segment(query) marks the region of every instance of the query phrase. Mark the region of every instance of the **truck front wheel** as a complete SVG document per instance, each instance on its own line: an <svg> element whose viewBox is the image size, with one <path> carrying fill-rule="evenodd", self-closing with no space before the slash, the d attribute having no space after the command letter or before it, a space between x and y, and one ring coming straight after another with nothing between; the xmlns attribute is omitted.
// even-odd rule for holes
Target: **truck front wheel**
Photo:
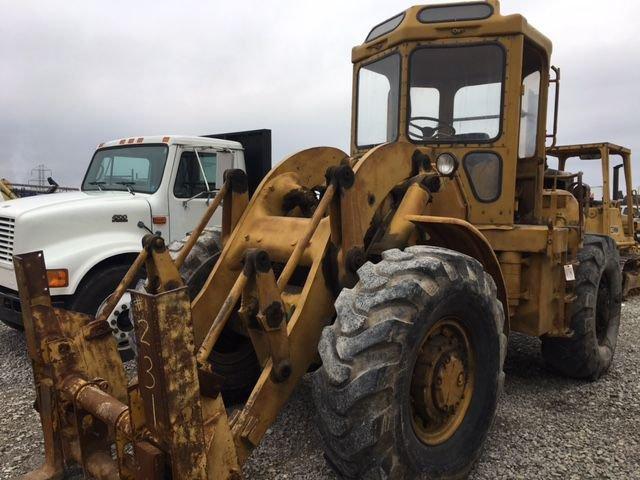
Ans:
<svg viewBox="0 0 640 480"><path fill-rule="evenodd" d="M84 279L74 295L67 303L67 309L94 316L98 314L108 297L116 288L127 272L129 265L119 265L107 266L94 272ZM129 308L130 302L130 297L128 293L123 297L114 311L109 315L108 320L113 331L118 345L118 350L123 360L127 361L133 358L135 341Z"/></svg>

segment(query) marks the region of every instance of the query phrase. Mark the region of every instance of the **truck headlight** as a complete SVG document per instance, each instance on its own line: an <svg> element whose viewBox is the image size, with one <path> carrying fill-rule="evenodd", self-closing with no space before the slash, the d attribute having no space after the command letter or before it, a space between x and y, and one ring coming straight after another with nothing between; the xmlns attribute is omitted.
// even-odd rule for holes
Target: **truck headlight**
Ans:
<svg viewBox="0 0 640 480"><path fill-rule="evenodd" d="M458 162L456 158L453 154L447 153L442 153L437 157L436 164L436 168L440 175L449 177L453 175L458 167Z"/></svg>

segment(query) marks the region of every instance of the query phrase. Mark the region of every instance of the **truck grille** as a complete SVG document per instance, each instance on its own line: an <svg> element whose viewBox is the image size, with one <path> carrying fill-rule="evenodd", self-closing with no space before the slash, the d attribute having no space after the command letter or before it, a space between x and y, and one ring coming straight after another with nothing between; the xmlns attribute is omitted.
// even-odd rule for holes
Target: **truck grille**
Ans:
<svg viewBox="0 0 640 480"><path fill-rule="evenodd" d="M12 264L13 262L12 255L13 257L14 245L15 219L4 217L0 217L0 262Z"/></svg>

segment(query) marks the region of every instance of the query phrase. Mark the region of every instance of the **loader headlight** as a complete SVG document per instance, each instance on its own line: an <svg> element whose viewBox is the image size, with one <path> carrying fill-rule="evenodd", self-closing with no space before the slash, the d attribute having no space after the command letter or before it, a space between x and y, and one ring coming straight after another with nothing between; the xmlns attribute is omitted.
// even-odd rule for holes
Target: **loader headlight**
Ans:
<svg viewBox="0 0 640 480"><path fill-rule="evenodd" d="M440 175L445 176L452 176L458 168L458 162L455 156L449 153L443 153L438 156L436 162L436 168Z"/></svg>

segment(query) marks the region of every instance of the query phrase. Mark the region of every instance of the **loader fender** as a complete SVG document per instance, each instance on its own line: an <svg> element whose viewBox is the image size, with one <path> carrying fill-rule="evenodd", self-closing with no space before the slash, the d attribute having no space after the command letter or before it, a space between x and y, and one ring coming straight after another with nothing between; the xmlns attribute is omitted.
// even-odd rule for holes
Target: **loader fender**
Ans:
<svg viewBox="0 0 640 480"><path fill-rule="evenodd" d="M501 301L506 313L508 306L506 286L499 262L490 244L478 229L468 222L462 219L421 215L411 215L406 218L417 226L418 230L428 235L428 244L448 248L465 254L478 260L492 277L497 287L497 297ZM508 314L504 324L505 334L509 334L509 327Z"/></svg>

